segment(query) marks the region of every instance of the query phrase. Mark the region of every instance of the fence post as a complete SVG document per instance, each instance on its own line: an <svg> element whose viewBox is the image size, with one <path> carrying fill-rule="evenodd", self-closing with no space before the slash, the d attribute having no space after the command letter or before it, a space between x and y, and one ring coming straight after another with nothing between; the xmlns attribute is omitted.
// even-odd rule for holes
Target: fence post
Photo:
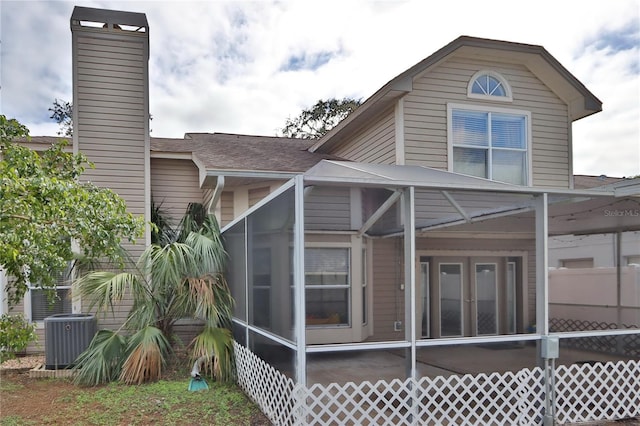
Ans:
<svg viewBox="0 0 640 426"><path fill-rule="evenodd" d="M555 360L559 355L559 337L546 335L541 337L541 355L544 360L544 371L545 411L543 419L543 426L551 426L555 425L556 410L555 385Z"/></svg>

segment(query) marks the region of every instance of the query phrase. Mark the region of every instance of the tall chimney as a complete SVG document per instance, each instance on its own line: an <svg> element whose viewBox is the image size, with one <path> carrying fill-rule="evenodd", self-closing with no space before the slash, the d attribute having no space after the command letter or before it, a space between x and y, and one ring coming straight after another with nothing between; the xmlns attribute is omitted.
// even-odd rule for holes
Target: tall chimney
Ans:
<svg viewBox="0 0 640 426"><path fill-rule="evenodd" d="M82 7L75 6L71 17L73 84L73 152L82 151L95 165L95 169L88 169L82 177L99 186L110 188L126 201L128 211L137 216L144 216L147 223L150 218L150 154L148 84L149 30L146 14ZM150 242L150 232L147 228L144 241L126 247L135 259Z"/></svg>

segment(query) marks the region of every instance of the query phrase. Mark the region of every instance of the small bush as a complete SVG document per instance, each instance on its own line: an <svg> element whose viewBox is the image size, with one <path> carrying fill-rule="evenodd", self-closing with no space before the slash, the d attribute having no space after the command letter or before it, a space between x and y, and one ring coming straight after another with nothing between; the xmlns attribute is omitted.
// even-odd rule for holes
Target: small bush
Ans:
<svg viewBox="0 0 640 426"><path fill-rule="evenodd" d="M30 323L21 315L13 315L3 314L0 318L0 363L10 359L15 358L16 354L25 350L29 343L35 341L37 337L35 333L36 328L35 324Z"/></svg>

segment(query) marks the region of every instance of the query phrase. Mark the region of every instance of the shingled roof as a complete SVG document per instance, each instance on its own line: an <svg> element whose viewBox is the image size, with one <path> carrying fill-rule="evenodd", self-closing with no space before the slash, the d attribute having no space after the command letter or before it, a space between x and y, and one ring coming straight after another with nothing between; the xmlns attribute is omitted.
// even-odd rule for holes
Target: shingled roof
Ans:
<svg viewBox="0 0 640 426"><path fill-rule="evenodd" d="M337 157L325 154L308 152L308 148L316 141L312 140L278 137L257 136L220 133L186 133L184 139L156 138L151 138L151 153L192 153L206 170L240 170L263 171L296 172L305 172L323 159L338 159Z"/></svg>

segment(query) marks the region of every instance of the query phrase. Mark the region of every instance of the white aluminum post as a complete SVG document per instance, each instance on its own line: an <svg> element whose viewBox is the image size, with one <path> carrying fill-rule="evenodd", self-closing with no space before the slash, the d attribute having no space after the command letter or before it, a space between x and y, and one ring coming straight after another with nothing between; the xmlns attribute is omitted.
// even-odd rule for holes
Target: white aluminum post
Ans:
<svg viewBox="0 0 640 426"><path fill-rule="evenodd" d="M243 220L244 238L243 244L244 250L244 258L245 266L244 270L245 274L244 278L245 294L245 314L244 318L245 326L245 347L250 350L249 315L250 310L249 306L249 274L248 255L249 251L248 246L249 238L248 215L242 219Z"/></svg>
<svg viewBox="0 0 640 426"><path fill-rule="evenodd" d="M404 224L404 240L405 286L405 339L411 343L409 371L410 377L415 380L417 379L416 362L416 310L415 289L416 285L415 268L415 202L414 197L415 191L415 187L407 187L403 194L403 200L405 217Z"/></svg>
<svg viewBox="0 0 640 426"><path fill-rule="evenodd" d="M549 331L548 324L549 320L548 305L548 194L544 193L536 197L535 204L535 213L536 223L535 227L536 241L536 329L538 334L544 335L548 335Z"/></svg>
<svg viewBox="0 0 640 426"><path fill-rule="evenodd" d="M405 277L404 281L405 303L405 338L410 344L409 350L404 352L409 354L409 362L405 361L407 368L407 376L412 380L409 388L411 393L409 420L411 424L417 424L417 410L419 398L417 394L418 390L415 384L418 380L417 376L416 359L417 355L416 350L416 287L415 258L416 254L415 245L415 187L407 187L403 192L402 196L404 215L404 273Z"/></svg>
<svg viewBox="0 0 640 426"><path fill-rule="evenodd" d="M536 261L536 327L537 333L541 335L544 340L544 346L540 340L538 344L538 355L543 359L544 365L545 412L543 419L544 426L551 426L555 423L554 400L554 393L555 371L550 366L549 358L546 352L549 330L548 280L548 194L544 193L536 197L535 204Z"/></svg>
<svg viewBox="0 0 640 426"><path fill-rule="evenodd" d="M293 249L294 257L293 266L294 270L293 273L295 301L295 330L297 350L296 353L296 382L301 385L306 385L306 328L305 317L304 264L304 199L304 181L302 175L297 175L295 178L295 213L294 236Z"/></svg>

